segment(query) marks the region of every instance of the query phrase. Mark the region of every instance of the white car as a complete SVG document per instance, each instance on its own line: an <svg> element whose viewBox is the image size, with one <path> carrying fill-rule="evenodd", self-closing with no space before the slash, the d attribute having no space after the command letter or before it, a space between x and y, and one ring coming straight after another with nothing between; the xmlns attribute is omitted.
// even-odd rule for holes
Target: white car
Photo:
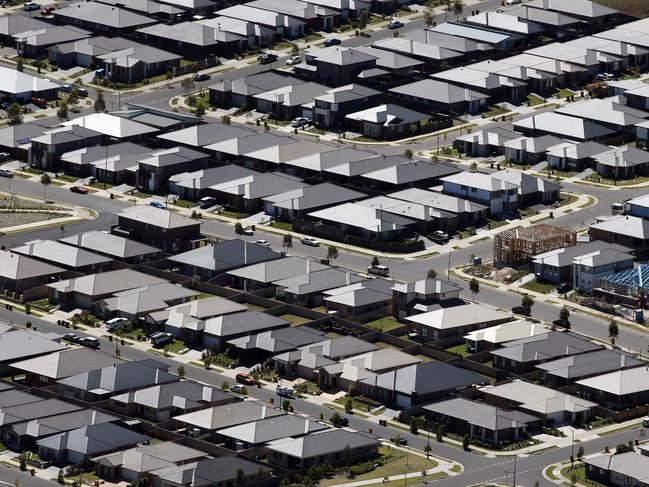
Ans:
<svg viewBox="0 0 649 487"><path fill-rule="evenodd" d="M295 117L291 122L291 126L295 128L298 128L303 127L309 124L310 122L309 118L303 117Z"/></svg>
<svg viewBox="0 0 649 487"><path fill-rule="evenodd" d="M317 239L313 237L307 236L303 236L300 240L302 244L316 247L320 245L320 241Z"/></svg>
<svg viewBox="0 0 649 487"><path fill-rule="evenodd" d="M270 247L270 243L266 240L260 239L262 240L257 240L252 243L259 245L263 247Z"/></svg>
<svg viewBox="0 0 649 487"><path fill-rule="evenodd" d="M286 61L286 65L293 66L291 65L295 65L301 63L302 60L300 55L291 55Z"/></svg>
<svg viewBox="0 0 649 487"><path fill-rule="evenodd" d="M128 322L128 319L121 317L117 317L119 318L114 318L107 321L105 322L107 330L111 331L118 327L120 324Z"/></svg>
<svg viewBox="0 0 649 487"><path fill-rule="evenodd" d="M393 19L388 22L388 29L395 29L403 27L404 25L402 21L395 19Z"/></svg>
<svg viewBox="0 0 649 487"><path fill-rule="evenodd" d="M249 236L255 235L254 234L254 230L249 226L248 226L243 229L243 234Z"/></svg>
<svg viewBox="0 0 649 487"><path fill-rule="evenodd" d="M230 386L230 391L237 394L242 394L243 392L243 387L245 386L240 385L236 384L238 385L234 385Z"/></svg>

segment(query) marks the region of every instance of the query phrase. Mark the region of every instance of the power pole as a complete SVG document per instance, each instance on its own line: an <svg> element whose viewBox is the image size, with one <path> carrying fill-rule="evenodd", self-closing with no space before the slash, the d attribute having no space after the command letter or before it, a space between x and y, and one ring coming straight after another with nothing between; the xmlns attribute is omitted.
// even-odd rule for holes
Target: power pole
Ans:
<svg viewBox="0 0 649 487"><path fill-rule="evenodd" d="M516 487L516 476L517 458L517 454L514 454L514 459L513 478L513 487Z"/></svg>

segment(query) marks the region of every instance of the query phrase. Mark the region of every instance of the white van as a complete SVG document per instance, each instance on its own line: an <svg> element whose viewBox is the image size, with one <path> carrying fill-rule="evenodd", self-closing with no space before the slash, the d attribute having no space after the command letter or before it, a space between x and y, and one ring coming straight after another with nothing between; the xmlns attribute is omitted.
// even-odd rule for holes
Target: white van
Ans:
<svg viewBox="0 0 649 487"><path fill-rule="evenodd" d="M385 277L389 276L389 269L387 266L381 265L377 265L375 266L369 266L367 269L368 274L372 274L380 276Z"/></svg>

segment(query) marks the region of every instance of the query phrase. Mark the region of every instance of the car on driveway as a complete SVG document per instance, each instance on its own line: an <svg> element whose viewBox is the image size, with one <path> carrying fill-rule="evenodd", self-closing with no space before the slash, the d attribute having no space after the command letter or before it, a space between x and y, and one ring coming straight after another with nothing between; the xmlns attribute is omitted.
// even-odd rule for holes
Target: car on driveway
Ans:
<svg viewBox="0 0 649 487"><path fill-rule="evenodd" d="M240 385L236 384L238 385L234 385L229 388L230 391L237 394L243 394L243 389L245 386Z"/></svg>
<svg viewBox="0 0 649 487"><path fill-rule="evenodd" d="M292 398L296 397L295 396L295 391L293 388L289 387L282 387L278 385L277 384L276 390L276 394L281 397Z"/></svg>
<svg viewBox="0 0 649 487"><path fill-rule="evenodd" d="M647 418L643 419L642 427L643 426L645 428L649 428L649 418Z"/></svg>
<svg viewBox="0 0 649 487"><path fill-rule="evenodd" d="M72 186L71 188L70 186L70 191L75 193L82 194L88 194L88 189L80 186Z"/></svg>
<svg viewBox="0 0 649 487"><path fill-rule="evenodd" d="M309 118L303 117L295 117L291 122L291 127L298 128L304 127L308 125L310 122Z"/></svg>
<svg viewBox="0 0 649 487"><path fill-rule="evenodd" d="M123 317L116 317L118 318L113 318L105 322L107 330L111 332L113 331L120 325L128 322L128 319L127 319Z"/></svg>
<svg viewBox="0 0 649 487"><path fill-rule="evenodd" d="M156 200L149 202L149 206L150 206L161 209L166 209L165 205L161 202Z"/></svg>
<svg viewBox="0 0 649 487"><path fill-rule="evenodd" d="M13 178L14 176L14 174L8 170L0 169L0 177L9 178Z"/></svg>
<svg viewBox="0 0 649 487"><path fill-rule="evenodd" d="M275 61L277 61L278 57L276 54L269 53L266 53L262 54L257 58L260 64L269 64Z"/></svg>
<svg viewBox="0 0 649 487"><path fill-rule="evenodd" d="M300 242L305 245L311 246L315 246L316 247L320 245L320 241L317 239L313 237L308 236L304 236L300 238Z"/></svg>
<svg viewBox="0 0 649 487"><path fill-rule="evenodd" d="M0 162L3 162L8 160L11 156L9 153L5 152L0 152Z"/></svg>
<svg viewBox="0 0 649 487"><path fill-rule="evenodd" d="M326 40L325 38L324 45L326 47L328 47L341 44L341 40L337 38L327 38Z"/></svg>
<svg viewBox="0 0 649 487"><path fill-rule="evenodd" d="M26 2L23 6L23 11L32 12L30 11L35 11L41 9L41 5L37 3L33 2Z"/></svg>
<svg viewBox="0 0 649 487"><path fill-rule="evenodd" d="M199 82L206 81L211 79L211 76L208 74L202 73L204 74L196 74L194 77L194 81Z"/></svg>
<svg viewBox="0 0 649 487"><path fill-rule="evenodd" d="M402 21L395 19L393 19L388 22L388 29L397 29L403 27L404 25Z"/></svg>
<svg viewBox="0 0 649 487"><path fill-rule="evenodd" d="M270 242L266 241L268 240L259 239L261 240L256 240L252 243L259 245L263 247L270 247Z"/></svg>
<svg viewBox="0 0 649 487"><path fill-rule="evenodd" d="M292 66L293 65L299 64L302 61L301 56L297 55L291 55L286 61L286 65Z"/></svg>
<svg viewBox="0 0 649 487"><path fill-rule="evenodd" d="M44 109L48 108L47 102L44 98L36 97L32 97L31 102L38 107L42 109Z"/></svg>

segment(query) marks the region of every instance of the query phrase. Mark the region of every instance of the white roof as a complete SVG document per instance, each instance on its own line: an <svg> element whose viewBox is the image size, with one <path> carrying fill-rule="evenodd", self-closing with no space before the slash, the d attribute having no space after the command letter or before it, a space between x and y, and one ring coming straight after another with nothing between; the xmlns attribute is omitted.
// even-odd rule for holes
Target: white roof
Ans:
<svg viewBox="0 0 649 487"><path fill-rule="evenodd" d="M551 112L546 112L535 115L514 122L514 128L524 128L532 130L538 130L564 137L583 140L591 139L613 134L614 131L605 127L590 121L567 115Z"/></svg>
<svg viewBox="0 0 649 487"><path fill-rule="evenodd" d="M18 71L16 69L0 66L0 93L17 94L33 91L37 92L41 91L58 89L58 85L44 78L36 77L26 73Z"/></svg>
<svg viewBox="0 0 649 487"><path fill-rule="evenodd" d="M126 138L149 133L157 132L159 130L153 127L137 122L133 121L127 118L121 117L106 113L94 113L65 122L61 125L67 126L78 125L91 130L116 138Z"/></svg>
<svg viewBox="0 0 649 487"><path fill-rule="evenodd" d="M549 330L546 326L540 323L536 323L526 320L519 320L505 323L484 329L473 331L464 336L465 340L478 342L483 341L496 344L529 337L545 333Z"/></svg>
<svg viewBox="0 0 649 487"><path fill-rule="evenodd" d="M638 368L626 369L617 371L577 381L576 383L583 386L603 391L618 396L646 391L649 390L649 368L645 367L636 367Z"/></svg>
<svg viewBox="0 0 649 487"><path fill-rule="evenodd" d="M649 239L649 221L643 219L638 217L626 215L621 215L617 217L607 219L603 221L590 226L591 229L603 230L608 232L627 236L642 240Z"/></svg>
<svg viewBox="0 0 649 487"><path fill-rule="evenodd" d="M328 220L364 229L375 232L381 232L399 229L408 224L413 223L413 220L395 215L389 215L377 208L354 203L344 203L344 204L310 213L309 214L310 218Z"/></svg>
<svg viewBox="0 0 649 487"><path fill-rule="evenodd" d="M487 307L476 303L469 303L461 305L443 308L405 318L407 321L420 324L428 327L442 330L456 328L476 324L508 320L510 315Z"/></svg>

